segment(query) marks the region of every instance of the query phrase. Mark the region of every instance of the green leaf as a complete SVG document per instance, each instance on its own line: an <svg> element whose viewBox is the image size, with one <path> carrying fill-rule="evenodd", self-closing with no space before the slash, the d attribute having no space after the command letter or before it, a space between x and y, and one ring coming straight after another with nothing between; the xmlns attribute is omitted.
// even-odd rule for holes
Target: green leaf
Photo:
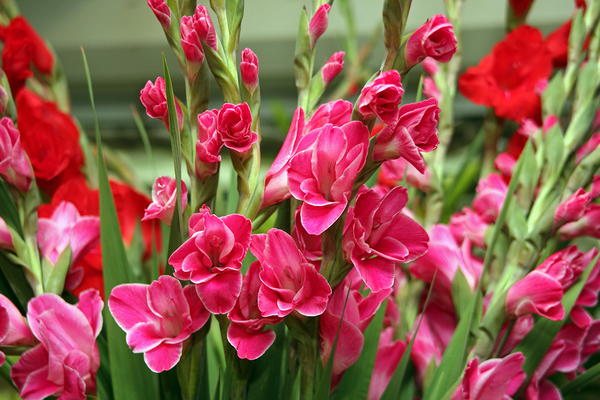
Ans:
<svg viewBox="0 0 600 400"><path fill-rule="evenodd" d="M12 263L3 252L0 252L0 289L1 293L8 297L19 309L23 315L25 315L28 301L34 296L33 290L27 281L23 268Z"/></svg>
<svg viewBox="0 0 600 400"><path fill-rule="evenodd" d="M542 95L542 102L543 116L545 117L551 115L560 115L566 96L563 80L563 72L559 70L549 82Z"/></svg>
<svg viewBox="0 0 600 400"><path fill-rule="evenodd" d="M114 200L109 183L95 107L90 75L86 57L82 49L83 60L87 79L92 109L94 114L98 155L100 222L104 286L107 297L115 286L131 282L131 275L122 238ZM141 400L158 398L157 378L145 365L142 354L133 354L126 344L126 333L118 326L110 313L105 310L104 319L107 330L111 373L114 396L114 400Z"/></svg>
<svg viewBox="0 0 600 400"><path fill-rule="evenodd" d="M7 185L3 178L0 178L0 217L3 218L7 225L11 227L17 231L22 238L24 238L23 228L21 224L18 211L15 205L12 197L10 193Z"/></svg>
<svg viewBox="0 0 600 400"><path fill-rule="evenodd" d="M563 398L573 393L578 391L585 386L590 383L596 380L600 377L600 363L598 363L591 368L590 368L582 374L578 376L573 380L569 382L560 388Z"/></svg>
<svg viewBox="0 0 600 400"><path fill-rule="evenodd" d="M526 387L534 372L543 358L551 344L554 338L564 323L568 321L570 312L586 282L590 273L600 257L600 252L588 265L577 281L564 295L562 302L565 312L565 318L560 321L554 321L544 318L540 318L528 334L518 345L514 352L522 352L525 359L522 369L528 377L521 387L521 392Z"/></svg>
<svg viewBox="0 0 600 400"><path fill-rule="evenodd" d="M387 303L387 300L380 305L379 309L373 319L368 326L364 333L364 344L359 358L356 363L349 367L336 388L336 397L340 399L350 398L357 399L366 399L374 366L384 316Z"/></svg>
<svg viewBox="0 0 600 400"><path fill-rule="evenodd" d="M156 169L156 165L155 165L153 157L151 144L145 127L136 107L132 103L131 108L133 117L137 128L140 134L149 162L152 167L152 171L154 176L158 176Z"/></svg>
<svg viewBox="0 0 600 400"><path fill-rule="evenodd" d="M473 295L471 288L468 283L460 267L457 269L451 284L451 289L452 301L454 305L455 311L458 318L459 319L463 317L468 309L469 304Z"/></svg>
<svg viewBox="0 0 600 400"><path fill-rule="evenodd" d="M404 27L403 3L405 3L405 8L410 7L410 1L408 2L401 0L385 0L383 7L384 39L384 43L386 50L386 55L384 63L384 70L389 70L394 63L402 40L402 35Z"/></svg>
<svg viewBox="0 0 600 400"><path fill-rule="evenodd" d="M110 367L110 360L108 344L106 337L107 337L106 326L103 326L100 334L97 339L97 344L100 357L100 365L96 375L96 379L98 390L98 395L101 400L111 400L114 398L113 394L112 381Z"/></svg>
<svg viewBox="0 0 600 400"><path fill-rule="evenodd" d="M410 359L410 355L423 318L424 313L428 305L433 288L437 273L436 271L429 289L427 297L420 317L411 340L405 350L403 355L390 380L385 390L380 399L383 400L396 400L405 389L405 385L402 384L405 381L408 364Z"/></svg>
<svg viewBox="0 0 600 400"><path fill-rule="evenodd" d="M264 399L266 393L278 393L279 389L282 384L281 375L281 368L285 351L285 325L281 323L273 327L276 335L276 340L267 351L264 355L254 361L252 371L248 380L247 395L247 400L260 400Z"/></svg>
<svg viewBox="0 0 600 400"><path fill-rule="evenodd" d="M506 218L506 222L510 235L518 241L523 241L527 233L527 222L524 215L523 211L516 202L511 202Z"/></svg>
<svg viewBox="0 0 600 400"><path fill-rule="evenodd" d="M555 179L563 160L564 152L563 134L558 122L544 134L543 142L543 146L546 163L544 165L544 177L542 181L544 182Z"/></svg>
<svg viewBox="0 0 600 400"><path fill-rule="evenodd" d="M540 169L537 164L534 150L532 144L528 144L524 148L518 160L523 163L522 169L527 172L519 175L518 180L519 187L516 191L516 200L519 206L524 210L529 210L533 198L538 187L538 183L540 174Z"/></svg>
<svg viewBox="0 0 600 400"><path fill-rule="evenodd" d="M61 295L63 291L64 287L65 279L71 265L71 260L72 252L69 244L64 251L60 255L50 273L44 285L45 291L53 294Z"/></svg>

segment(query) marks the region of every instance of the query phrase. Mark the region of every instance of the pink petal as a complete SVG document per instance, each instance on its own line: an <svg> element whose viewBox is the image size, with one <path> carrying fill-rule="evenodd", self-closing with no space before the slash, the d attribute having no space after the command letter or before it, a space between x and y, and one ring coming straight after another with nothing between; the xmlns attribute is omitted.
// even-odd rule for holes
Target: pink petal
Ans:
<svg viewBox="0 0 600 400"><path fill-rule="evenodd" d="M65 365L64 368L64 383L63 390L60 396L57 400L86 400L86 386L83 380L77 371Z"/></svg>
<svg viewBox="0 0 600 400"><path fill-rule="evenodd" d="M394 274L395 262L379 257L365 259L361 259L352 257L352 260L359 274L365 283L366 286L374 292L378 292L381 290L390 288L393 284L394 280Z"/></svg>
<svg viewBox="0 0 600 400"><path fill-rule="evenodd" d="M210 281L196 285L196 289L200 298L208 311L214 314L226 314L233 308L241 290L242 280L242 275L240 271L226 271L218 275L216 275Z"/></svg>
<svg viewBox="0 0 600 400"><path fill-rule="evenodd" d="M157 317L149 308L147 302L147 291L148 285L138 284L125 284L115 287L111 293L108 302L109 309L118 324L123 330L128 331L132 329L135 325L141 322L157 321Z"/></svg>
<svg viewBox="0 0 600 400"><path fill-rule="evenodd" d="M265 331L261 331L251 332L247 331L242 327L235 323L231 323L227 332L227 337L230 344L236 349L238 357L243 359L254 360L263 355L275 340L275 334L273 330L269 329Z"/></svg>
<svg viewBox="0 0 600 400"><path fill-rule="evenodd" d="M132 348L135 353L146 352L151 350L162 344L165 339L164 332L159 332L159 326L152 323L139 323L127 331L126 339L128 346Z"/></svg>
<svg viewBox="0 0 600 400"><path fill-rule="evenodd" d="M299 313L305 316L316 316L322 314L326 309L329 297L332 292L331 288L325 277L319 274L313 267L309 265L306 268L304 284L301 290L298 292L294 301L296 303L295 310Z"/></svg>
<svg viewBox="0 0 600 400"><path fill-rule="evenodd" d="M183 347L182 343L172 344L164 344L163 344L149 351L144 353L144 359L150 370L157 373L172 369L179 361L181 357Z"/></svg>
<svg viewBox="0 0 600 400"><path fill-rule="evenodd" d="M190 312L190 316L192 319L192 324L190 327L191 332L194 332L200 329L208 320L211 314L205 307L198 295L195 285L186 285L183 290L185 297L189 305Z"/></svg>
<svg viewBox="0 0 600 400"><path fill-rule="evenodd" d="M87 289L79 294L79 302L76 307L82 312L89 322L94 332L94 337L98 336L102 327L103 320L102 317L102 309L104 304L97 290L93 289Z"/></svg>
<svg viewBox="0 0 600 400"><path fill-rule="evenodd" d="M78 261L80 257L86 254L100 243L100 218L95 216L87 216L81 218L72 228L70 232L70 242L71 244L73 264L74 264Z"/></svg>

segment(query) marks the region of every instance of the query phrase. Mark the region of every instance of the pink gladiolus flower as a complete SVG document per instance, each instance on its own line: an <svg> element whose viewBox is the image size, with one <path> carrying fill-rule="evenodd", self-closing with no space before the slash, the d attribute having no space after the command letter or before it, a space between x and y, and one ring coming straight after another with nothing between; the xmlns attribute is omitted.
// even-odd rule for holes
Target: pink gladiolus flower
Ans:
<svg viewBox="0 0 600 400"><path fill-rule="evenodd" d="M70 245L72 252L72 264L74 264L100 243L100 218L97 216L81 216L74 204L64 201L57 206L50 218L39 218L37 238L38 244L41 254L55 264L62 252Z"/></svg>
<svg viewBox="0 0 600 400"><path fill-rule="evenodd" d="M381 332L372 375L368 391L367 400L379 400L383 394L397 367L406 349L407 343L401 340L393 341L394 328L388 327Z"/></svg>
<svg viewBox="0 0 600 400"><path fill-rule="evenodd" d="M25 319L14 305L8 298L1 294L0 295L0 346L32 346L34 343L34 338L29 328L26 323ZM5 360L5 354L0 350L0 366L2 366Z"/></svg>
<svg viewBox="0 0 600 400"><path fill-rule="evenodd" d="M198 295L208 310L215 314L226 314L234 307L236 300L240 293L242 282L241 268L243 259L250 243L251 229L251 221L240 214L231 214L220 218L214 215L206 208L191 216L189 222L190 238L179 247L169 258L169 262L175 269L175 277L184 280L190 280L196 284Z"/></svg>
<svg viewBox="0 0 600 400"><path fill-rule="evenodd" d="M344 64L344 52L335 52L331 57L324 65L321 70L322 78L326 86L342 71Z"/></svg>
<svg viewBox="0 0 600 400"><path fill-rule="evenodd" d="M218 49L218 43L216 33L211 19L207 9L202 5L198 5L193 16L193 28L197 33L201 41L205 43L214 50L217 51Z"/></svg>
<svg viewBox="0 0 600 400"><path fill-rule="evenodd" d="M262 270L259 275L262 282L258 296L258 307L261 311L263 317L275 316L284 317L294 311L305 316L314 316L321 315L327 307L328 299L331 294L331 288L325 278L317 272L313 265L308 262L298 249L291 236L285 232L277 229L270 229L267 234L253 235L250 247L251 252L261 262Z"/></svg>
<svg viewBox="0 0 600 400"><path fill-rule="evenodd" d="M14 250L12 236L8 227L4 219L0 217L0 249Z"/></svg>
<svg viewBox="0 0 600 400"><path fill-rule="evenodd" d="M153 219L159 219L169 226L170 226L175 208L177 191L176 184L176 180L167 176L156 178L152 188L152 202L145 211L145 214L141 221ZM182 213L187 204L187 188L184 182L181 180L181 191L182 189L181 201Z"/></svg>
<svg viewBox="0 0 600 400"><path fill-rule="evenodd" d="M298 247L307 260L316 267L317 271L320 271L323 256L322 249L322 235L312 235L308 234L302 225L301 221L300 210L299 206L294 213L294 224L291 234L298 246ZM356 278L360 280L360 276Z"/></svg>
<svg viewBox="0 0 600 400"><path fill-rule="evenodd" d="M326 31L328 24L328 13L330 9L330 5L326 3L320 6L315 13L310 22L308 28L310 40L310 48L313 49L319 37Z"/></svg>
<svg viewBox="0 0 600 400"><path fill-rule="evenodd" d="M206 182L208 178L216 173L221 159L220 153L223 145L223 142L218 132L217 126L218 122L218 110L212 109L198 115L198 139L196 143L196 152L195 169L196 175L202 182Z"/></svg>
<svg viewBox="0 0 600 400"><path fill-rule="evenodd" d="M230 344L235 347L239 358L243 358L253 360L263 355L275 340L275 332L271 329L264 330L265 325L274 325L284 320L280 317L275 316L267 317L262 317L258 304L259 291L262 284L259 277L261 267L259 262L252 263L243 279L242 287L240 295L233 309L229 312L227 317L232 321L227 332L227 337Z"/></svg>
<svg viewBox="0 0 600 400"><path fill-rule="evenodd" d="M241 78L244 85L248 91L252 94L255 90L258 84L259 78L258 74L259 72L259 67L258 58L254 52L251 49L247 48L242 52L241 58L240 67Z"/></svg>
<svg viewBox="0 0 600 400"><path fill-rule="evenodd" d="M452 400L503 400L509 396L513 396L525 380L525 374L522 369L525 358L519 351L501 359L490 359L480 364L477 358L470 360L465 371L461 384L456 390L452 397Z"/></svg>
<svg viewBox="0 0 600 400"><path fill-rule="evenodd" d="M491 172L485 179L481 179L476 189L477 194L473 202L473 210L480 215L484 222L489 223L493 223L497 217L499 213L507 193L508 189L507 185L500 175Z"/></svg>
<svg viewBox="0 0 600 400"><path fill-rule="evenodd" d="M291 159L297 152L298 146L303 136L305 123L304 112L302 108L298 107L295 112L286 138L277 156L268 171L265 177L265 186L261 209L280 202L292 196L287 185L289 163Z"/></svg>
<svg viewBox="0 0 600 400"><path fill-rule="evenodd" d="M288 171L288 183L290 191L295 198L304 202L301 209L301 218L303 226L309 234L317 235L322 233L328 228L340 217L347 205L350 197L353 183L364 164L367 157L369 132L365 125L358 121L353 121L339 128L329 124L322 128L311 132L304 137L299 145L300 151L291 159Z"/></svg>
<svg viewBox="0 0 600 400"><path fill-rule="evenodd" d="M343 100L336 100L338 101L329 102L322 105L316 110L304 128L304 133L308 133L316 129L321 128L330 122L333 126L340 127L351 121L351 117L353 106L350 102Z"/></svg>
<svg viewBox="0 0 600 400"><path fill-rule="evenodd" d="M150 81L148 81L140 93L140 100L145 107L148 116L152 118L160 119L168 130L169 128L169 117L166 96L166 88L164 79L159 76L154 84ZM176 99L175 100L175 104L177 112L177 117L179 129L181 129L183 122L183 113Z"/></svg>
<svg viewBox="0 0 600 400"><path fill-rule="evenodd" d="M20 144L20 132L15 128L11 118L5 117L0 120L0 175L10 184L14 186L24 193L28 191L33 177L33 171L28 159Z"/></svg>
<svg viewBox="0 0 600 400"><path fill-rule="evenodd" d="M401 101L404 91L401 84L400 74L395 70L384 72L374 80L366 85L361 91L361 95L358 101L358 110L365 120L369 120L378 117L383 123L390 124L394 123L398 118L398 107Z"/></svg>
<svg viewBox="0 0 600 400"><path fill-rule="evenodd" d="M409 162L421 173L425 172L425 163L420 152L429 152L435 150L439 143L437 127L439 120L439 108L435 99L429 99L416 103L408 104L400 107L398 119L386 127L377 135L373 155L374 161L379 162L403 157Z"/></svg>
<svg viewBox="0 0 600 400"><path fill-rule="evenodd" d="M576 165L578 165L581 161L595 150L600 144L600 133L594 133L591 138L587 141L577 150L576 157Z"/></svg>
<svg viewBox="0 0 600 400"><path fill-rule="evenodd" d="M182 354L184 341L203 326L211 315L203 306L193 284L182 288L181 283L172 277L165 275L148 285L144 284L125 284L115 287L112 291L108 301L108 305L111 313L120 327L127 332L127 345L132 348L134 353L144 353L144 359L149 368L156 373L172 369L179 361Z"/></svg>
<svg viewBox="0 0 600 400"><path fill-rule="evenodd" d="M412 261L425 253L428 248L429 237L423 227L401 212L408 201L407 189L400 187L395 187L382 198L375 191L371 190L358 195L356 201L355 206L350 208L347 220L347 225L343 239L343 245L346 256L350 259L368 288L375 292L392 287L394 280L394 272L396 264Z"/></svg>
<svg viewBox="0 0 600 400"><path fill-rule="evenodd" d="M452 24L442 15L434 15L432 18L414 32L407 41L406 50L406 56L407 66L411 67L423 61L426 57L430 57L437 61L444 63L449 62L457 49L457 40L454 34Z"/></svg>
<svg viewBox="0 0 600 400"><path fill-rule="evenodd" d="M251 130L252 117L250 109L247 103L235 105L227 103L223 105L218 114L218 131L225 146L240 153L247 152L258 139L257 133Z"/></svg>
<svg viewBox="0 0 600 400"><path fill-rule="evenodd" d="M371 292L367 297L363 297L359 290L361 286L360 279L354 275L354 281L351 281L352 277L347 277L336 289L332 295L325 311L321 316L319 327L320 355L324 365L328 362L337 333L341 323L336 349L334 356L332 374L332 380L337 383L343 372L357 361L362 351L364 340L363 333L382 303L391 293L391 289L381 291L377 293Z"/></svg>
<svg viewBox="0 0 600 400"><path fill-rule="evenodd" d="M557 280L543 272L534 270L512 286L508 291L506 301L507 318L511 319L532 313L537 314L552 320L557 321L564 318L564 309L561 303L563 295L563 290L561 285Z"/></svg>
<svg viewBox="0 0 600 400"><path fill-rule="evenodd" d="M560 240L569 240L581 236L589 236L597 238L600 238L600 205L596 204L590 204L586 209L583 215L576 221L568 223L562 226L559 231L560 233Z"/></svg>
<svg viewBox="0 0 600 400"><path fill-rule="evenodd" d="M557 207L554 219L554 228L556 229L568 222L576 221L583 216L587 205L592 199L591 193L586 193L584 189L580 188L577 191Z"/></svg>
<svg viewBox="0 0 600 400"><path fill-rule="evenodd" d="M200 38L194 27L194 17L190 16L184 16L181 18L180 29L181 44L186 59L188 63L187 68L187 74L189 79L193 82L204 61L205 55L202 46Z"/></svg>
<svg viewBox="0 0 600 400"><path fill-rule="evenodd" d="M427 167L424 173L420 173L412 164L408 163L406 159L402 158L398 158L396 159L383 162L381 166L377 182L378 184L390 189L399 185L404 179L405 174L408 185L425 192L429 192L430 178L430 173Z"/></svg>
<svg viewBox="0 0 600 400"><path fill-rule="evenodd" d="M485 248L484 236L485 232L489 225L476 213L468 207L464 207L461 213L457 213L450 217L450 221L448 225L452 234L458 243L462 243L464 239L468 237L473 245L481 248Z"/></svg>
<svg viewBox="0 0 600 400"><path fill-rule="evenodd" d="M451 285L457 271L459 268L473 291L479 279L483 262L471 255L471 241L466 237L460 246L456 242L449 227L445 225L433 225L429 232L430 239L428 252L410 264L409 271L413 276L431 284L436 269L437 274L434 286L433 298L440 300L440 304L448 306L452 304Z"/></svg>
<svg viewBox="0 0 600 400"><path fill-rule="evenodd" d="M100 361L96 339L101 331L103 303L98 292L92 288L80 293L78 305L71 305L55 294L47 293L33 298L28 305L27 320L34 336L40 343L30 350L25 352L11 370L11 378L19 390L21 398L27 400L42 399L48 396L59 396L59 399L69 399L86 400L86 394L96 395L96 373L99 367Z"/></svg>
<svg viewBox="0 0 600 400"><path fill-rule="evenodd" d="M171 17L171 12L168 6L164 0L148 0L147 2L149 7L151 8L164 30L168 32L170 27Z"/></svg>

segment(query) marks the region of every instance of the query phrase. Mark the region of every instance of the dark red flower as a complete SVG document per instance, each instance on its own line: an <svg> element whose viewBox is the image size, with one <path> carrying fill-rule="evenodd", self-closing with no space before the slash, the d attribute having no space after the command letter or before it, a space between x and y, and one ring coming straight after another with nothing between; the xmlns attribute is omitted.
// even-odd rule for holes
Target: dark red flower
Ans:
<svg viewBox="0 0 600 400"><path fill-rule="evenodd" d="M45 101L30 90L23 88L16 97L18 124L21 135L21 143L31 162L38 185L43 191L51 195L64 182L74 179L83 179L81 168L83 164L83 155L79 143L80 133L72 118L58 109L56 103Z"/></svg>
<svg viewBox="0 0 600 400"><path fill-rule="evenodd" d="M537 29L523 24L507 35L505 39L494 46L491 54L483 58L477 67L469 67L459 80L459 90L463 95L474 103L494 108L497 116L519 122L524 118L529 118L535 120L541 125L541 111L540 98L535 89L539 82L548 79L552 71L552 58L543 40L541 32Z"/></svg>
<svg viewBox="0 0 600 400"><path fill-rule="evenodd" d="M2 53L2 68L5 72L9 82L14 96L19 90L24 87L25 80L33 76L33 72L31 69L31 63L41 73L47 75L51 75L54 63L54 57L47 47L43 40L28 23L24 17L19 16L10 21L10 24L2 31L2 40L4 40L4 47Z"/></svg>

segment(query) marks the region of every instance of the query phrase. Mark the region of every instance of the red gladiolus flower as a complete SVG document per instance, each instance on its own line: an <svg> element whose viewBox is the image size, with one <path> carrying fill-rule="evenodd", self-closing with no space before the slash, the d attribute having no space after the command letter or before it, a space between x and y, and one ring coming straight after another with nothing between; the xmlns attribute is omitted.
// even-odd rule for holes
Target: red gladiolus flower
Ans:
<svg viewBox="0 0 600 400"><path fill-rule="evenodd" d="M506 36L505 40L495 45L491 54L483 58L477 67L471 67L459 78L459 89L462 94L474 103L494 108L497 116L519 122L524 118L532 118L541 125L540 99L534 89L540 80L548 79L552 70L552 58L545 45L540 31L529 26L523 25L514 30Z"/></svg>

